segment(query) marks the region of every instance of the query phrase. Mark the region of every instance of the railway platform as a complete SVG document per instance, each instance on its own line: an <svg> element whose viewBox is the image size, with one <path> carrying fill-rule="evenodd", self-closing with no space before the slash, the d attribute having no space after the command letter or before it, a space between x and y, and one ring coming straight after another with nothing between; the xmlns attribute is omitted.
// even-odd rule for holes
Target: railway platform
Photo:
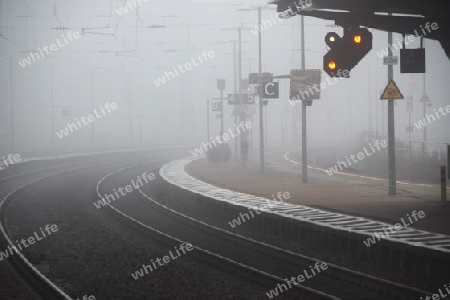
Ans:
<svg viewBox="0 0 450 300"><path fill-rule="evenodd" d="M302 182L301 165L294 159L291 151L278 151L267 154L265 173L260 173L258 161L249 161L245 169L236 162L208 164L206 159L196 160L187 165L186 170L189 174L196 178L222 188L254 195L270 199L276 198L278 193L289 193L289 199L283 199L284 202L299 205L376 220L394 225L403 222L411 228L441 234L450 235L450 203L442 205L439 185L404 181L397 182L397 194L393 196L388 196L388 183L386 179L348 173L341 173L330 176L324 170L317 166L310 166L308 170L308 182ZM413 218L411 222L408 218L422 210L425 216L417 220Z"/></svg>

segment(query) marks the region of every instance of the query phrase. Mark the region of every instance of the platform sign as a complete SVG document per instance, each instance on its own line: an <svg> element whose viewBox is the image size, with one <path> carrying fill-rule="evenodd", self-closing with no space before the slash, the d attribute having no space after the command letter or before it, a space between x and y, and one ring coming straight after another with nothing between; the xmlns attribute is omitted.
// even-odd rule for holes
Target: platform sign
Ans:
<svg viewBox="0 0 450 300"><path fill-rule="evenodd" d="M397 86L394 80L391 79L380 97L380 100L389 100L400 99L404 99L404 97Z"/></svg>
<svg viewBox="0 0 450 300"><path fill-rule="evenodd" d="M242 99L242 103L245 104L255 104L255 97L249 94L241 94Z"/></svg>
<svg viewBox="0 0 450 300"><path fill-rule="evenodd" d="M228 94L228 104L230 105L249 104L254 104L254 97L248 94Z"/></svg>
<svg viewBox="0 0 450 300"><path fill-rule="evenodd" d="M419 48L417 49L400 49L400 73L425 73L425 48Z"/></svg>
<svg viewBox="0 0 450 300"><path fill-rule="evenodd" d="M228 105L235 105L239 104L239 94L228 94L228 99L227 97L228 103Z"/></svg>
<svg viewBox="0 0 450 300"><path fill-rule="evenodd" d="M277 82L269 82L264 85L263 95L263 99L275 99L279 98L279 83Z"/></svg>
<svg viewBox="0 0 450 300"><path fill-rule="evenodd" d="M317 69L307 69L305 70L298 69L290 71L290 100L310 101L320 99L321 70Z"/></svg>
<svg viewBox="0 0 450 300"><path fill-rule="evenodd" d="M221 100L211 100L211 103L212 111L222 111L222 104Z"/></svg>

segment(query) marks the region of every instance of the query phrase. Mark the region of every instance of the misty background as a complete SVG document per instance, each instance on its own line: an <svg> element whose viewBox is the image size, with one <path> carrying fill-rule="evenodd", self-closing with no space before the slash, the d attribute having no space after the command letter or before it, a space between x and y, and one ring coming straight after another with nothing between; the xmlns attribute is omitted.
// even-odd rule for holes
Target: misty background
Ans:
<svg viewBox="0 0 450 300"><path fill-rule="evenodd" d="M18 0L12 1L0 0L0 154L16 153L34 155L53 152L66 152L160 145L191 145L197 147L206 139L206 99L220 97L215 83L218 78L226 78L225 96L234 92L233 43L238 37L238 30L226 30L238 26L247 26L249 30L242 30L242 78L248 78L248 72L258 72L258 36L249 29L257 25L257 11L236 11L243 5L265 5L267 1L175 1L152 1L144 2L121 16L116 12L128 2L113 0L42 0L38 1ZM387 68L376 53L387 47L387 33L369 29L373 34L373 49L351 72L351 79L342 79L321 91L321 98L308 107L308 140L312 143L344 143L357 142L361 133L370 129L383 138L387 131L387 102L378 99L387 83ZM425 39L427 74L399 74L399 66L394 66L394 79L405 97L412 96L414 104L411 125L423 118L423 106L419 101L423 94L423 77L426 81L426 92L433 105L426 110L428 114L449 104L449 61L438 42ZM289 74L290 70L301 68L300 51L300 16L284 20L276 18L276 5L270 5L271 10L262 10L262 20L277 20L276 24L262 30L263 71L279 75ZM300 143L301 103L293 106L289 103L289 80L280 80L280 99L271 100L265 109L268 146L285 146ZM332 31L342 34L342 28L333 26L333 22L305 17L306 69L322 69L322 59L327 50L324 39L327 32ZM118 109L60 139L55 134L77 118L86 117L107 102L117 102ZM48 47L70 31L80 33L81 37L24 68L18 63L45 46ZM214 51L214 57L158 87L153 82L176 66L188 63L204 51ZM428 142L450 142L450 115L428 125ZM408 141L408 115L405 100L397 100L395 107L396 138ZM232 107L225 104L224 131L233 126ZM258 114L252 116L253 127L252 148L258 145ZM211 136L219 134L220 120L211 112ZM417 141L423 141L423 129L414 128L410 139ZM407 48L419 48L419 38ZM63 107L70 109L70 115L64 115ZM402 36L394 33L394 42ZM322 71L322 82L327 75Z"/></svg>

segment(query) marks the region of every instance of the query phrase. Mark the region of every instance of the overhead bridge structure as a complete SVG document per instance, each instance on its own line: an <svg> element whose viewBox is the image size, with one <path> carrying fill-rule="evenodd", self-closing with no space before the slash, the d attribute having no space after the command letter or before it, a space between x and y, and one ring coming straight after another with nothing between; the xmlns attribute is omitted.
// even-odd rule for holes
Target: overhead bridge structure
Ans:
<svg viewBox="0 0 450 300"><path fill-rule="evenodd" d="M277 5L277 11L282 18L287 18L297 15L309 16L327 20L333 20L335 24L345 28L352 27L362 26L388 32L395 32L407 35L415 35L419 34L429 39L436 40L440 42L447 56L450 58L450 22L446 8L450 2L443 0L429 0L425 1L411 0L310 0L309 5L300 5L299 0L274 0L269 3ZM431 23L436 22L439 29L427 31L425 36L422 30L427 22ZM389 13L395 14L392 16L386 15Z"/></svg>

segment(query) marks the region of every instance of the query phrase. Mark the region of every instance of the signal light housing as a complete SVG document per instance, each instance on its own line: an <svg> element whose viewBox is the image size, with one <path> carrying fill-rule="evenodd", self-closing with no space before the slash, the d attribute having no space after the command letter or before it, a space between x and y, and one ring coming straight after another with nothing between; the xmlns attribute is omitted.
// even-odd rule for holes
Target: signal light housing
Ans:
<svg viewBox="0 0 450 300"><path fill-rule="evenodd" d="M340 38L335 32L330 32L326 35L325 40L326 44L331 48L324 56L323 61L323 70L331 77L343 77L348 78L350 72L372 48L372 41L373 37L370 31L365 28L351 28L347 29L344 29L344 35Z"/></svg>
<svg viewBox="0 0 450 300"><path fill-rule="evenodd" d="M336 33L334 32L329 32L325 37L325 41L327 45L331 48L342 38Z"/></svg>

